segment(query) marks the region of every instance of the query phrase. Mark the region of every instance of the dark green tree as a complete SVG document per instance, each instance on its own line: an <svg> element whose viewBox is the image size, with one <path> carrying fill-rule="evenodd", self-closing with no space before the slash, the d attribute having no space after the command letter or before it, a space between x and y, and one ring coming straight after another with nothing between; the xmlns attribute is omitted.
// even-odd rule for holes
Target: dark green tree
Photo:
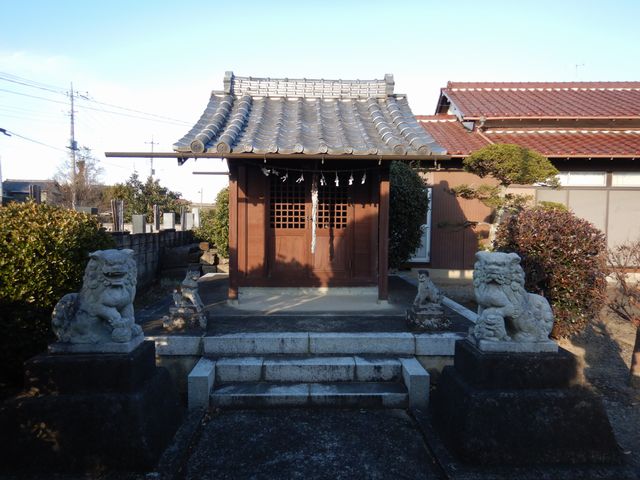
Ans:
<svg viewBox="0 0 640 480"><path fill-rule="evenodd" d="M422 235L421 226L424 224L428 207L428 195L425 183L415 170L408 164L401 162L392 162L390 168L390 207L389 230L389 267L397 268L407 261L420 245Z"/></svg>
<svg viewBox="0 0 640 480"><path fill-rule="evenodd" d="M508 186L515 184L520 185L530 185L539 183L554 187L559 185L556 176L559 172L545 156L533 150L515 144L492 144L477 150L463 160L463 169L482 178L490 176L499 182L498 186L489 184L473 185L462 184L452 189L455 194L463 198L476 198L494 210L489 240L493 243L497 226L499 225L505 212L511 212L515 213L523 209L529 200L528 196L505 193Z"/></svg>
<svg viewBox="0 0 640 480"><path fill-rule="evenodd" d="M159 205L162 212L178 212L181 205L185 204L179 192L174 192L165 187L160 184L158 179L153 179L150 175L144 184L135 171L125 183L112 186L108 194L111 198L123 200L125 209L125 221L130 223L132 214L145 214L149 223L153 218L153 205Z"/></svg>

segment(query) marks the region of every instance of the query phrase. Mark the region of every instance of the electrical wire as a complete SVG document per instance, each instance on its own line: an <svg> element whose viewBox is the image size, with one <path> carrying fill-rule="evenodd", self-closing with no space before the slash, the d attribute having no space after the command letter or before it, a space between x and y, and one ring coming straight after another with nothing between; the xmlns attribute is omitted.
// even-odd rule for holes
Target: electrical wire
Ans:
<svg viewBox="0 0 640 480"><path fill-rule="evenodd" d="M47 147L56 150L66 153L68 153L68 151L48 144L19 134L13 131L9 130L5 130L6 133L12 136L14 136L23 139L27 141Z"/></svg>

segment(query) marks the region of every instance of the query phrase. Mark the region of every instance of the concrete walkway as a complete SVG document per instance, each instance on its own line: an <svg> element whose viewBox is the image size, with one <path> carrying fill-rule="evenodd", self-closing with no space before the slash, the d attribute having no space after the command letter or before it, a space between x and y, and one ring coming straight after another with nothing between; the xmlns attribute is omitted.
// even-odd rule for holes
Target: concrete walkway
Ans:
<svg viewBox="0 0 640 480"><path fill-rule="evenodd" d="M437 479L442 478L412 418L403 410L286 409L272 410L223 411L213 415L203 427L198 441L186 465L185 479L349 479Z"/></svg>

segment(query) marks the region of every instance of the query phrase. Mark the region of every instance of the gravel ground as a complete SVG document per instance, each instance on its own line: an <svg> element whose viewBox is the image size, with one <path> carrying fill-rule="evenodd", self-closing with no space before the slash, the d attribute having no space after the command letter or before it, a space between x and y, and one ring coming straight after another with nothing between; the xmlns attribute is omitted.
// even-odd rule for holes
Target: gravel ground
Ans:
<svg viewBox="0 0 640 480"><path fill-rule="evenodd" d="M640 475L640 391L632 389L629 385L629 371L636 331L633 325L603 311L599 319L592 324L581 334L559 342L560 346L574 353L581 361L585 382L601 396L617 439L630 462Z"/></svg>

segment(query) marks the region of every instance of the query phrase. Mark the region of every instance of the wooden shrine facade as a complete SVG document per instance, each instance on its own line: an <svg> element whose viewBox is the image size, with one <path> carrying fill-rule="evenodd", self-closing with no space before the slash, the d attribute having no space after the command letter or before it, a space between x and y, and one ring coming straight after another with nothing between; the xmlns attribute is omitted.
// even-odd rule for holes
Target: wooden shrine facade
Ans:
<svg viewBox="0 0 640 480"><path fill-rule="evenodd" d="M230 181L230 216L229 232L230 254L230 298L237 298L238 287L260 286L265 287L290 287L377 286L380 298L387 298L387 277L389 190L389 175L388 162L369 161L303 161L295 163L295 169L241 159L229 159ZM313 194L317 189L317 198L314 208Z"/></svg>

